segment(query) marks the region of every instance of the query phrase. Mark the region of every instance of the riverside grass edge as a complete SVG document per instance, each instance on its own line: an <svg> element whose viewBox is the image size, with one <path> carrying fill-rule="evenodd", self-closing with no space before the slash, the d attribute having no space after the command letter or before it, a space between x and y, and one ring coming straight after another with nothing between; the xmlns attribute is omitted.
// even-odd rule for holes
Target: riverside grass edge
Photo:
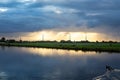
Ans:
<svg viewBox="0 0 120 80"><path fill-rule="evenodd" d="M96 51L103 52L101 51L110 52L120 52L120 43L106 43L98 42L100 43L93 42L79 43L68 43L54 42L25 42L17 43L19 42L12 43L0 42L0 46L7 46L22 47L27 47L42 48L46 48L59 49L74 50L90 51Z"/></svg>

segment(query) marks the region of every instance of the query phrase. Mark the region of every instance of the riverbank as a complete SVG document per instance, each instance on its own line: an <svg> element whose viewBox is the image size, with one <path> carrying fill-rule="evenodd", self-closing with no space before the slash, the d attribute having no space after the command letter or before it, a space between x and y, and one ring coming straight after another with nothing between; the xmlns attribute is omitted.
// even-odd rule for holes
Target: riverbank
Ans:
<svg viewBox="0 0 120 80"><path fill-rule="evenodd" d="M101 51L114 52L120 52L120 43L101 43L103 42L95 43L91 42L87 43L67 43L53 42L26 42L22 43L0 43L0 46L8 46L23 47L27 47L42 48L47 48L60 49L75 50L90 51L98 51L103 52Z"/></svg>

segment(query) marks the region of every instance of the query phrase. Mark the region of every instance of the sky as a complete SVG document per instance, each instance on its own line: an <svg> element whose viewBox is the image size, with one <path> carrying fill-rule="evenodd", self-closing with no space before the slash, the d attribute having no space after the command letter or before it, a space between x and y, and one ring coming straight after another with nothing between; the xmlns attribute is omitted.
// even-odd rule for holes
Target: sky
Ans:
<svg viewBox="0 0 120 80"><path fill-rule="evenodd" d="M45 40L70 40L68 39L75 40L85 40L86 35L87 35L87 39L91 41L102 40L113 40L118 41L120 36L120 4L120 0L0 0L0 37L4 36L8 38L13 38L17 39L21 38L25 40L41 40L41 38L44 34Z"/></svg>

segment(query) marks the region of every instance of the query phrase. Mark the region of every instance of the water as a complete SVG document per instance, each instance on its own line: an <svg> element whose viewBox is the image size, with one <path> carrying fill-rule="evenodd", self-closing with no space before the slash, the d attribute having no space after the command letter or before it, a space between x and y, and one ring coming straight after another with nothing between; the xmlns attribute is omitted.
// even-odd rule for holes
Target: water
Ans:
<svg viewBox="0 0 120 80"><path fill-rule="evenodd" d="M102 75L98 76L92 79L95 80L120 80L120 70L119 69L115 69L112 71L106 71L106 73Z"/></svg>
<svg viewBox="0 0 120 80"><path fill-rule="evenodd" d="M51 49L33 48L26 48L8 47L0 47L0 80L94 80L120 80L119 70L116 71L118 72L111 72L107 73L106 70L105 69L105 65L110 65L115 68L118 69L120 69L120 54L118 53L113 53L103 52L99 53L93 52L87 52L68 50L61 50ZM109 79L105 77L107 75L105 74L109 74ZM115 77L110 77L113 76Z"/></svg>

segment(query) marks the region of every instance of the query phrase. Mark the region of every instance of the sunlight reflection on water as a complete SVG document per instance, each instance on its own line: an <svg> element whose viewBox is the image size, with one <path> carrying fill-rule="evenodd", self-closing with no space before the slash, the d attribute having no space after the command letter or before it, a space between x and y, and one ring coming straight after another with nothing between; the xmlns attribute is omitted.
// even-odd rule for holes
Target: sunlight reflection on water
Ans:
<svg viewBox="0 0 120 80"><path fill-rule="evenodd" d="M88 52L69 50L53 49L37 48L33 48L15 47L0 47L0 71L4 71L8 78L7 80L91 80L95 77L105 72L105 65L108 64L116 68L119 68L120 66L120 62L119 64L120 58L120 54L112 53L111 54L107 52L95 53L97 52ZM1 80L2 78L0 79Z"/></svg>
<svg viewBox="0 0 120 80"><path fill-rule="evenodd" d="M38 48L28 48L27 51L33 54L44 56L52 56L57 55L62 56L66 55L73 56L78 56L87 55L91 56L96 54L97 53L93 51L91 52L85 52L78 50L80 51L70 50L64 50L56 49L52 49ZM26 48L22 48L23 51L26 51Z"/></svg>

